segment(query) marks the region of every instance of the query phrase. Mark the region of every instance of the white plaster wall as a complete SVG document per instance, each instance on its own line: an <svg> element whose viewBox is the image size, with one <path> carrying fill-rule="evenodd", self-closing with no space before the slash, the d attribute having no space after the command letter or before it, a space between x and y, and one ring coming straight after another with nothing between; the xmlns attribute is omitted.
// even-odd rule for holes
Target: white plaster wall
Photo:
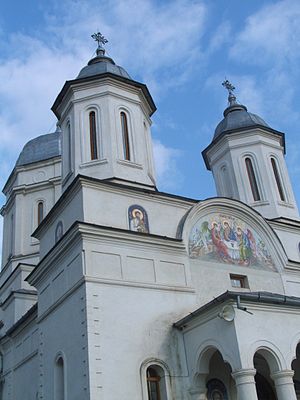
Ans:
<svg viewBox="0 0 300 400"><path fill-rule="evenodd" d="M286 228L288 227L283 227L281 228L276 224L273 228L278 236L283 245L287 255L290 260L300 262L300 254L299 250L300 236L300 229L299 231L292 228L290 229Z"/></svg>
<svg viewBox="0 0 300 400"><path fill-rule="evenodd" d="M90 399L89 392L88 360L87 356L88 352L87 329L86 299L84 286L81 286L66 298L63 304L57 305L54 312L44 317L39 325L39 332L43 345L41 351L40 361L42 376L40 380L40 385L43 399L48 400L53 400L54 396L54 381L55 359L58 355L62 355L64 360L64 365L66 392L66 398L76 400Z"/></svg>
<svg viewBox="0 0 300 400"><path fill-rule="evenodd" d="M38 330L34 322L29 323L20 333L14 335L8 340L2 344L1 349L4 358L3 371L2 375L4 379L3 392L3 398L19 400L35 399L37 394L39 381L38 377L39 371L37 351L38 349Z"/></svg>
<svg viewBox="0 0 300 400"><path fill-rule="evenodd" d="M72 94L62 107L64 109L61 120L63 135L63 146L66 146L67 124L71 122L72 152L73 165L71 177L63 182L65 189L78 173L103 179L115 177L153 186L154 171L153 164L152 144L149 138L149 129L150 123L148 106L139 90L113 80L100 80L84 86L80 85L74 86ZM90 157L89 124L88 114L92 110L96 112L98 141L98 159L93 161ZM126 111L128 122L131 157L130 161L124 160L120 115L120 111ZM68 150L63 148L63 153ZM145 123L147 129L143 128Z"/></svg>
<svg viewBox="0 0 300 400"><path fill-rule="evenodd" d="M142 399L142 386L147 382L141 382L140 370L142 363L151 358L163 361L169 368L171 379L171 399L185 399L188 382L183 349L176 333L172 327L173 322L177 319L183 307L193 307L194 299L193 294L162 290L104 285L96 283L87 283L87 291L88 311L90 316L88 333L90 350L89 358L90 382L92 393L91 399L106 398L113 400L124 398L138 400ZM121 380L117 386L114 381L117 375Z"/></svg>

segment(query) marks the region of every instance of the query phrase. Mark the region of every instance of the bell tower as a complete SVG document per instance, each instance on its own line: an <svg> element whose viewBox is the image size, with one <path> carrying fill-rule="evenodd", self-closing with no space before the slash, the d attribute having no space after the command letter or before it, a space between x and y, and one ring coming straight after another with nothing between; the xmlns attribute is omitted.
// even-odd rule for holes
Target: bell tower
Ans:
<svg viewBox="0 0 300 400"><path fill-rule="evenodd" d="M228 106L224 112L224 119L217 125L212 142L202 153L207 169L212 171L214 178L218 196L237 199L249 205L258 211L266 218L277 218L282 217L298 219L299 215L285 160L285 138L283 133L273 129L260 117L249 112L244 105L238 104L234 93L235 87L227 80L222 84L228 91Z"/></svg>
<svg viewBox="0 0 300 400"><path fill-rule="evenodd" d="M62 133L62 190L64 191L78 174L89 176L95 178L155 189L156 187L150 128L151 124L151 116L156 109L154 102L146 85L133 80L123 68L115 64L112 58L106 56L104 46L108 42L99 31L92 36L98 43L96 54L80 72L76 79L66 82L54 103L52 110L58 118Z"/></svg>

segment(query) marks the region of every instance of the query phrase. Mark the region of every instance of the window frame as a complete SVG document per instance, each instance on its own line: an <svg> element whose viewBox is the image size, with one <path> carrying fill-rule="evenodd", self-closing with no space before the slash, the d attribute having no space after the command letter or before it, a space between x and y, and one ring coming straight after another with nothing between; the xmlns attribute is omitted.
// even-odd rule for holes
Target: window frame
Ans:
<svg viewBox="0 0 300 400"><path fill-rule="evenodd" d="M277 188L277 192L279 195L280 201L285 202L287 202L287 197L284 189L283 182L278 166L278 164L277 159L273 156L271 156L270 159L273 172L273 174L276 184Z"/></svg>
<svg viewBox="0 0 300 400"><path fill-rule="evenodd" d="M141 382L142 390L142 400L149 400L148 387L147 375L147 371L150 367L154 369L158 367L162 370L163 376L158 374L162 380L163 377L163 381L164 387L163 391L161 394L165 393L165 398L161 396L160 400L169 400L172 398L170 378L170 374L168 366L162 361L154 358L151 358L144 361L141 366L140 371Z"/></svg>
<svg viewBox="0 0 300 400"><path fill-rule="evenodd" d="M230 274L229 276L231 285L232 288L237 289L249 289L249 285L247 276L245 275L234 274ZM233 281L236 281L240 282L241 285L240 286L236 285L234 285Z"/></svg>
<svg viewBox="0 0 300 400"><path fill-rule="evenodd" d="M90 159L91 161L98 160L99 158L99 153L97 136L97 119L96 117L97 115L96 111L92 109L93 110L89 110L88 116L89 126L89 130L90 150Z"/></svg>
<svg viewBox="0 0 300 400"><path fill-rule="evenodd" d="M123 156L124 160L129 161L131 161L131 154L129 132L128 117L125 111L121 109L120 114L121 129L122 135L122 148Z"/></svg>
<svg viewBox="0 0 300 400"><path fill-rule="evenodd" d="M251 156L247 155L244 158L245 165L249 184L251 191L252 197L254 202L262 201L262 196L258 181L257 176L254 165L254 162Z"/></svg>
<svg viewBox="0 0 300 400"><path fill-rule="evenodd" d="M40 200L38 200L37 205L37 225L38 227L43 220L44 218L44 201Z"/></svg>

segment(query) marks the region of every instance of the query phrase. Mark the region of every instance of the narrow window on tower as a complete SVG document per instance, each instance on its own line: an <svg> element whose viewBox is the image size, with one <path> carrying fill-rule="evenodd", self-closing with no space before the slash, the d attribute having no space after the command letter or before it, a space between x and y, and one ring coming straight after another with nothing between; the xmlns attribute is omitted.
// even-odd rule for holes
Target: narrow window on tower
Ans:
<svg viewBox="0 0 300 400"><path fill-rule="evenodd" d="M39 203L38 201L37 212L37 219L38 225L42 222L44 215L44 205L42 201L40 201Z"/></svg>
<svg viewBox="0 0 300 400"><path fill-rule="evenodd" d="M120 113L121 123L122 134L123 148L123 155L125 160L130 160L130 154L129 137L128 126L127 117L125 113L123 112Z"/></svg>
<svg viewBox="0 0 300 400"><path fill-rule="evenodd" d="M55 366L55 386L54 390L55 394L54 400L64 400L65 396L65 379L64 362L63 358L60 356L56 359Z"/></svg>
<svg viewBox="0 0 300 400"><path fill-rule="evenodd" d="M280 177L278 169L277 164L274 158L271 158L271 162L274 175L277 186L278 191L280 198L281 201L286 201L283 188Z"/></svg>
<svg viewBox="0 0 300 400"><path fill-rule="evenodd" d="M67 158L67 164L68 172L72 171L71 170L71 128L70 123L68 123L67 130L67 149L68 153Z"/></svg>
<svg viewBox="0 0 300 400"><path fill-rule="evenodd" d="M250 158L248 156L246 159L245 157L245 162L248 176L251 189L254 201L258 201L261 200L261 196L260 195L256 178L252 162Z"/></svg>
<svg viewBox="0 0 300 400"><path fill-rule="evenodd" d="M91 160L94 160L98 158L97 143L97 138L96 119L96 113L93 111L92 110L89 114L89 118L90 138L90 144Z"/></svg>

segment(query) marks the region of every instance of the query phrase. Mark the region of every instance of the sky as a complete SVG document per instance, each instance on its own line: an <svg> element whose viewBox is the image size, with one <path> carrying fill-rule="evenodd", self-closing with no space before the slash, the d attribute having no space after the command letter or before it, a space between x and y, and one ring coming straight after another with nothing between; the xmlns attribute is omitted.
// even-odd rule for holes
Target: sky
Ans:
<svg viewBox="0 0 300 400"><path fill-rule="evenodd" d="M221 84L225 77L234 84L238 101L247 106L249 111L259 115L274 129L285 132L287 152L286 159L296 198L300 205L300 139L299 135L300 117L299 103L300 95L300 0L283 0L279 1L263 0L125 0L18 0L13 1L3 0L0 4L0 183L2 188L25 143L34 137L55 131L56 120L50 109L65 81L76 77L81 69L95 53L96 46L90 35L99 30L108 40L106 47L107 53L119 65L125 68L132 78L147 85L158 109L153 116L152 134L159 190L202 200L216 194L211 172L206 169L200 152L211 142L216 125L223 118L222 114L227 105L227 94ZM5 204L5 197L1 196L1 204Z"/></svg>

